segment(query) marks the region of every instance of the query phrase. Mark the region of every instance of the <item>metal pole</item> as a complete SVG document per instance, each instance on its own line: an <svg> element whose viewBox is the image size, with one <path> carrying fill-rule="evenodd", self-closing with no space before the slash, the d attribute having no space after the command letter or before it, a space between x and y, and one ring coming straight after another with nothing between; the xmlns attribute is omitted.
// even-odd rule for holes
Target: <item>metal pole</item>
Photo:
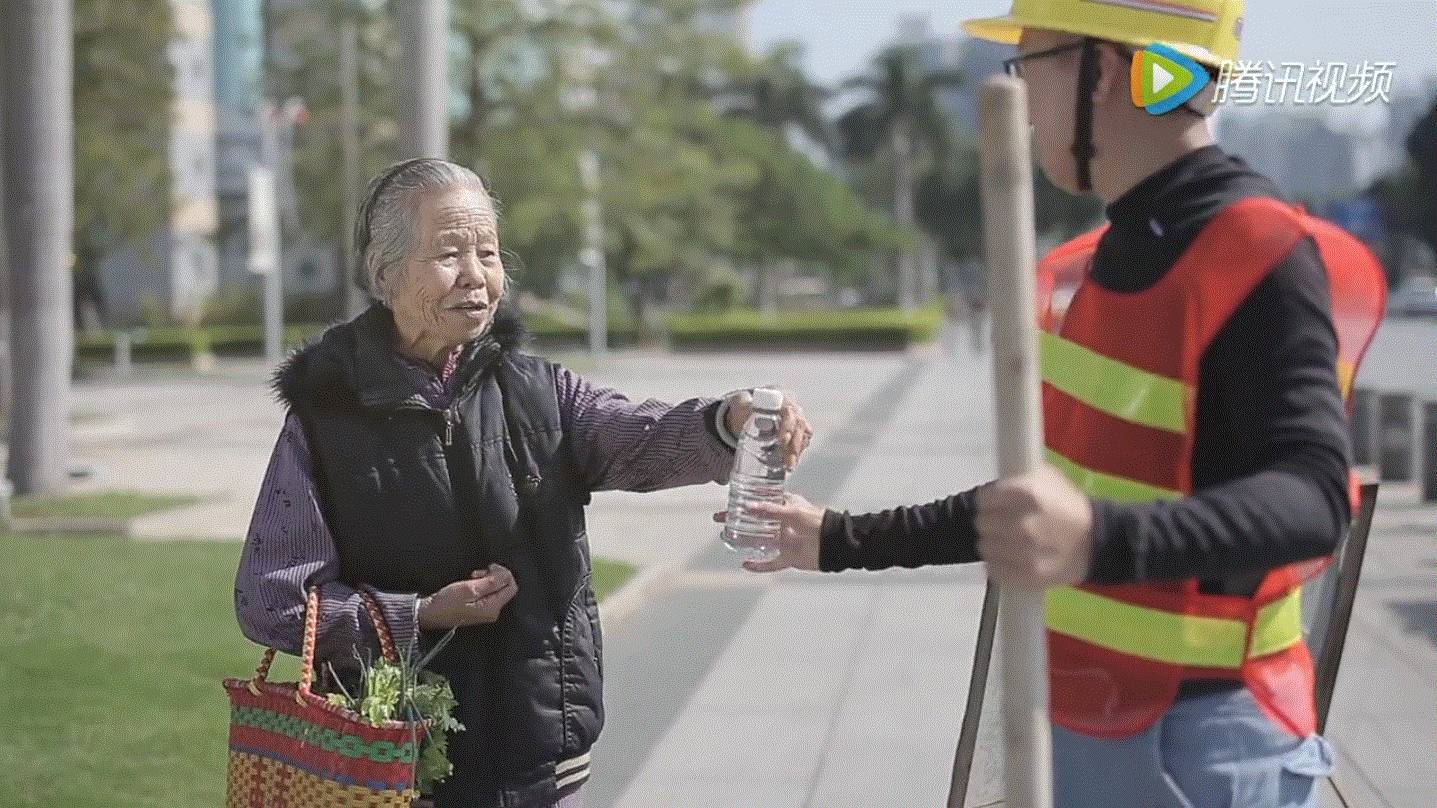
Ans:
<svg viewBox="0 0 1437 808"><path fill-rule="evenodd" d="M122 329L114 332L114 372L120 376L128 376L132 371L132 361L131 338L128 331Z"/></svg>
<svg viewBox="0 0 1437 808"><path fill-rule="evenodd" d="M12 395L12 365L13 353L11 341L10 294L11 272L6 250L5 214L4 199L5 194L4 157L0 153L0 434L8 434L10 427L10 414L13 410ZM3 75L0 75L0 145L4 140L4 89ZM0 484L5 482L5 474L0 472Z"/></svg>
<svg viewBox="0 0 1437 808"><path fill-rule="evenodd" d="M264 181L260 186L252 185L249 199L252 233L258 231L262 236L257 240L252 238L250 261L252 270L262 275L264 352L267 363L276 364L283 360L283 293L282 238L275 177L278 158L278 130L281 112L272 101L266 101L261 107L259 124L261 136L260 164Z"/></svg>
<svg viewBox="0 0 1437 808"><path fill-rule="evenodd" d="M447 96L448 92L447 59L448 17L447 0L396 0L395 9L400 46L399 81L396 96L396 108L399 126L399 149L401 158L426 157L446 158L448 142Z"/></svg>
<svg viewBox="0 0 1437 808"><path fill-rule="evenodd" d="M0 78L5 84L4 136L5 218L11 289L11 338L14 384L11 414L8 472L19 494L60 491L66 486L70 439L68 420L74 333L72 306L73 144L72 83L73 79L72 8L70 0L10 0L4 12L4 63Z"/></svg>
<svg viewBox="0 0 1437 808"><path fill-rule="evenodd" d="M264 349L266 362L275 366L284 359L283 336L283 273L282 266L277 266L272 270L264 275L263 286L264 301L263 305Z"/></svg>
<svg viewBox="0 0 1437 808"><path fill-rule="evenodd" d="M12 501L14 491L13 486L8 479L0 478L0 532L8 532L13 526Z"/></svg>
<svg viewBox="0 0 1437 808"><path fill-rule="evenodd" d="M343 225L340 239L342 257L339 280L345 316L351 318L361 313L369 305L364 292L355 281L358 257L353 253L355 224L360 192L360 147L358 129L358 89L359 57L358 26L352 18L346 18L342 24L340 38L341 122L341 140L343 171Z"/></svg>
<svg viewBox="0 0 1437 808"><path fill-rule="evenodd" d="M607 352L607 287L606 266L603 244L602 212L598 196L599 166L597 154L592 149L583 151L579 158L579 165L585 196L583 207L585 223L585 246L582 252L582 261L588 269L589 303L588 307L589 345L592 354L601 355Z"/></svg>
<svg viewBox="0 0 1437 808"><path fill-rule="evenodd" d="M1018 79L999 75L985 82L979 97L982 172L981 185L986 257L990 272L998 461L998 473L1006 478L1038 469L1042 456L1042 430L1035 305L1036 241L1032 169L1025 83ZM1000 672L1003 678L1003 727L1007 805L1011 808L1050 808L1052 804L1052 755L1048 703L1048 681L1043 592L1008 588L999 597Z"/></svg>

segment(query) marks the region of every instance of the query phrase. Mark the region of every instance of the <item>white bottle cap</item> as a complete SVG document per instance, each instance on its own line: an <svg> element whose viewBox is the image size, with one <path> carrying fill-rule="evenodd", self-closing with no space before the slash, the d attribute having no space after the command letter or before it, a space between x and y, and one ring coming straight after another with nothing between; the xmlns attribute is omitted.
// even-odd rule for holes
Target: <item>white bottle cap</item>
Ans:
<svg viewBox="0 0 1437 808"><path fill-rule="evenodd" d="M753 391L753 409L777 412L781 410L784 402L784 397L781 391L771 388L758 388Z"/></svg>

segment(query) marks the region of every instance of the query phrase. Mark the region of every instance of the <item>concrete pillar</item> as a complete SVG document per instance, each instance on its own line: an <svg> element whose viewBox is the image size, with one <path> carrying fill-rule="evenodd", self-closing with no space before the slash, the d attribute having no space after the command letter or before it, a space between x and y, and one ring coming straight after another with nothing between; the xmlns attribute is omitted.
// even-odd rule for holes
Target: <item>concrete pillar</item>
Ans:
<svg viewBox="0 0 1437 808"><path fill-rule="evenodd" d="M1419 446L1419 464L1423 483L1422 490L1422 501L1426 503L1437 503L1437 402L1426 402L1423 406L1423 419L1422 436Z"/></svg>
<svg viewBox="0 0 1437 808"><path fill-rule="evenodd" d="M1413 395L1405 393L1383 394L1379 399L1379 416L1380 432L1379 461L1380 479L1384 482L1410 482L1415 480L1418 448L1417 431L1419 418L1416 399Z"/></svg>
<svg viewBox="0 0 1437 808"><path fill-rule="evenodd" d="M1377 420L1377 394L1372 389L1356 388L1353 393L1353 414L1350 422L1354 464L1360 466L1372 465L1376 461L1378 440Z"/></svg>

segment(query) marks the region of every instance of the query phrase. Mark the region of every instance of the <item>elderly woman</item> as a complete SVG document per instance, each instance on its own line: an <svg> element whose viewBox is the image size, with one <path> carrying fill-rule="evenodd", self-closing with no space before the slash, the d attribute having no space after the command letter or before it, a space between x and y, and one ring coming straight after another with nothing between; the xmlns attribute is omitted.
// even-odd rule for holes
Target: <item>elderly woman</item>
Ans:
<svg viewBox="0 0 1437 808"><path fill-rule="evenodd" d="M239 623L250 640L292 652L299 649L306 589L319 586L322 604L317 656L338 666L360 655L377 655L377 640L358 593L373 593L400 649L420 647L451 627L459 630L430 667L448 678L459 701L457 717L467 728L449 741L454 771L433 796L438 808L577 806L602 721L600 638L583 509L596 489L650 490L727 480L735 439L752 406L747 392L670 404L652 400L636 403L548 361L517 352L517 327L507 310L494 204L475 173L443 160L419 159L396 164L372 182L358 217L355 241L363 282L377 304L294 355L276 375L276 390L290 410L267 472L239 567L234 595ZM807 446L811 431L798 406L789 403L782 420L790 465Z"/></svg>

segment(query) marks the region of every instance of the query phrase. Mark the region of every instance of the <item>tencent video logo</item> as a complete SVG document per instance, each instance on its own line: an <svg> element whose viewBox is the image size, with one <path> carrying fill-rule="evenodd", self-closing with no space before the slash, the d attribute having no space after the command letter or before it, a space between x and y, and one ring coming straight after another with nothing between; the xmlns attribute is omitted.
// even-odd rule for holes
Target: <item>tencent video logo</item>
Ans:
<svg viewBox="0 0 1437 808"><path fill-rule="evenodd" d="M1138 52L1132 61L1131 74L1131 90L1134 104L1153 115L1163 115L1181 106L1196 96L1211 81L1207 71L1195 60L1163 44L1153 44Z"/></svg>

